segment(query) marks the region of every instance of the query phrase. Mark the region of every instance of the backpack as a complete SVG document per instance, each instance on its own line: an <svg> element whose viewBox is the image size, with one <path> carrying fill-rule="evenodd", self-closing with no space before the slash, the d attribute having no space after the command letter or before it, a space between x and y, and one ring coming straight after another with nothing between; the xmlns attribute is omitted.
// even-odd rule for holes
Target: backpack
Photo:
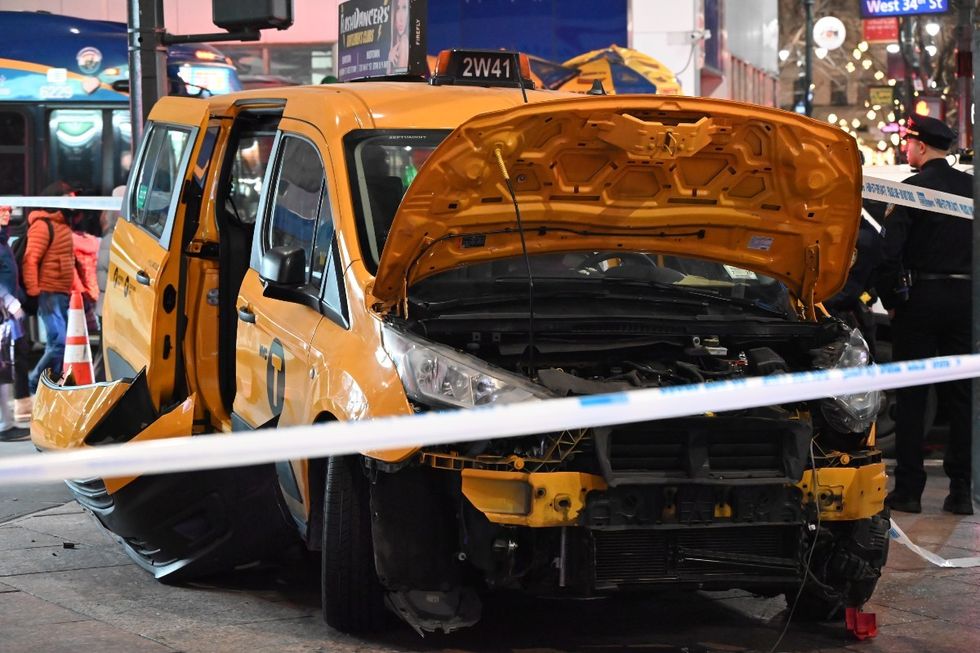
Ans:
<svg viewBox="0 0 980 653"><path fill-rule="evenodd" d="M36 315L38 303L37 297L28 296L24 284L22 271L23 269L23 261L28 239L26 231L24 235L17 239L10 248L12 252L17 266L18 274L18 288L17 293L18 297L22 302L22 306L25 312L29 315ZM48 229L49 241L49 248L53 241L54 235L54 229L50 220L42 218L42 221L46 223Z"/></svg>

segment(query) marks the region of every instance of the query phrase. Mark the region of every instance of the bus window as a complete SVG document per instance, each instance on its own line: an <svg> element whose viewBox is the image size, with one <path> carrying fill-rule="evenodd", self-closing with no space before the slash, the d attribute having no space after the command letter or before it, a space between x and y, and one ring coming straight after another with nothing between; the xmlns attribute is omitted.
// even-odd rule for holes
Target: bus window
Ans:
<svg viewBox="0 0 980 653"><path fill-rule="evenodd" d="M61 109L51 111L49 115L49 181L62 180L84 193L99 194L102 190L102 167L103 113L101 109Z"/></svg>
<svg viewBox="0 0 980 653"><path fill-rule="evenodd" d="M25 118L22 113L11 111L0 111L0 195L24 195L27 191L26 179L27 161L27 131Z"/></svg>
<svg viewBox="0 0 980 653"><path fill-rule="evenodd" d="M132 164L132 139L131 118L129 110L112 110L113 147L112 158L112 188L126 184Z"/></svg>

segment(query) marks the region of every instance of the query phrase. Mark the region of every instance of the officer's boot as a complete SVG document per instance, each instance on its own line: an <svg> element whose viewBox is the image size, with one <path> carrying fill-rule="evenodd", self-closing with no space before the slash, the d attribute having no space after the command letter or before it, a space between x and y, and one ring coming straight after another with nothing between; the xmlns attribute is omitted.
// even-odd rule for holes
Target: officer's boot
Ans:
<svg viewBox="0 0 980 653"><path fill-rule="evenodd" d="M971 484L969 480L961 479L950 479L950 491L943 504L944 511L959 515L970 515L974 514L971 493Z"/></svg>

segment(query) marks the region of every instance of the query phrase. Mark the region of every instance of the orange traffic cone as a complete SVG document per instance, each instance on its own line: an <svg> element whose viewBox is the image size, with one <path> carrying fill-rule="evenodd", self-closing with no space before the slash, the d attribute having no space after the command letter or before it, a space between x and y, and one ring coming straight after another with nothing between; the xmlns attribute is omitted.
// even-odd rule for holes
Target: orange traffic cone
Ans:
<svg viewBox="0 0 980 653"><path fill-rule="evenodd" d="M83 300L80 292L72 291L68 313L63 370L63 379L70 377L74 380L74 385L86 385L94 382L94 372L88 334Z"/></svg>

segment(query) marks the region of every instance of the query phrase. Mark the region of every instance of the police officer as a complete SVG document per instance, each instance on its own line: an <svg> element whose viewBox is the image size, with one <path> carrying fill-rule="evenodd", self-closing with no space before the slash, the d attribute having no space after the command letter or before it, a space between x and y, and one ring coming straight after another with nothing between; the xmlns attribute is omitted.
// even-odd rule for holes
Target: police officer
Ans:
<svg viewBox="0 0 980 653"><path fill-rule="evenodd" d="M892 318L893 359L908 360L939 355L969 354L971 350L972 224L969 220L918 208L889 205L884 222L885 233L883 259L876 276L876 287ZM886 497L886 505L897 511L921 513L920 499L926 480L923 462L924 422L928 385L898 389L896 431L897 465L894 490ZM973 176L951 168L945 158L956 134L942 121L917 115L907 119L906 150L909 164L920 172L906 179L904 183L972 198ZM974 514L971 498L971 386L969 380L941 384L936 388L946 400L950 428L943 466L951 484L942 510L958 514Z"/></svg>

